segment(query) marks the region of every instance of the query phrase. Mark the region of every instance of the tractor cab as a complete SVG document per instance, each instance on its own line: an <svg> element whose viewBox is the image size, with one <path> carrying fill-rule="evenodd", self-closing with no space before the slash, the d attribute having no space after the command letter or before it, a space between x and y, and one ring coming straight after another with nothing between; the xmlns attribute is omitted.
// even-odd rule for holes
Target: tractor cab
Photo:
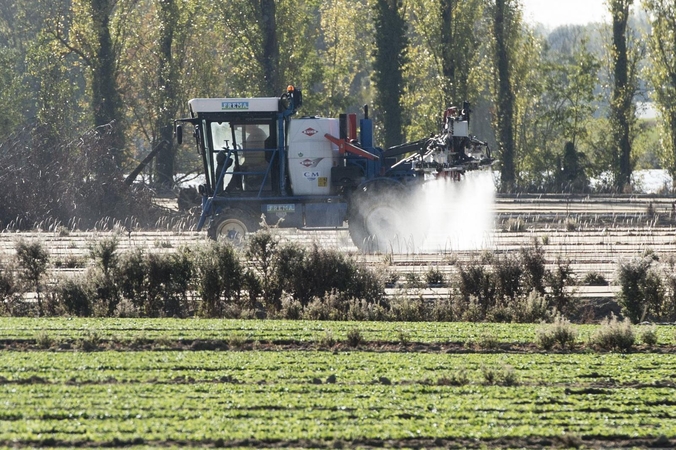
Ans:
<svg viewBox="0 0 676 450"><path fill-rule="evenodd" d="M280 126L283 130L285 116L292 114L279 98L210 98L189 100L191 119L185 120L195 124L194 135L204 165L205 183L200 189L202 194L209 196L227 194L231 196L260 196L280 193L279 176L281 168L280 155L285 143L279 139Z"/></svg>

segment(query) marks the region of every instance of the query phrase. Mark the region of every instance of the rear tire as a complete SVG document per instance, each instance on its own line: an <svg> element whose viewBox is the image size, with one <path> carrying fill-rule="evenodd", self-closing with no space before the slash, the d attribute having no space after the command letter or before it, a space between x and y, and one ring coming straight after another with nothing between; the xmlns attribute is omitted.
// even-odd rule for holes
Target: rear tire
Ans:
<svg viewBox="0 0 676 450"><path fill-rule="evenodd" d="M225 209L213 219L209 228L208 233L209 238L216 240L224 240L232 244L236 245L240 244L247 234L257 231L259 227L252 211L234 208Z"/></svg>
<svg viewBox="0 0 676 450"><path fill-rule="evenodd" d="M348 225L351 238L354 244L363 252L378 252L383 253L391 251L397 252L405 247L405 237L401 234L404 229L404 213L403 208L405 192L401 184L394 182L383 182L365 186L356 191L352 196L348 218Z"/></svg>

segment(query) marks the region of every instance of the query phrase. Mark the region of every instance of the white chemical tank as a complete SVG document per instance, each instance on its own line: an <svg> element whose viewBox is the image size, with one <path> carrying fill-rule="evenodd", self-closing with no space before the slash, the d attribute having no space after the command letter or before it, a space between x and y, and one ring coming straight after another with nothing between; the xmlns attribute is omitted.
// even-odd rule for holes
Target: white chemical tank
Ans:
<svg viewBox="0 0 676 450"><path fill-rule="evenodd" d="M323 136L327 133L339 138L339 120L334 118L299 118L290 121L288 132L288 167L293 195L329 195L331 191L331 168L338 164L338 148Z"/></svg>

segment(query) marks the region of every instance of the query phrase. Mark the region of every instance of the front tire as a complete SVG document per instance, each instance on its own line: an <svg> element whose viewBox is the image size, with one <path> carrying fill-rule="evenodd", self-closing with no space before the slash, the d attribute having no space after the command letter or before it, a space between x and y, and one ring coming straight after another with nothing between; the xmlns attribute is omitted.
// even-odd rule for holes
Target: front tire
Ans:
<svg viewBox="0 0 676 450"><path fill-rule="evenodd" d="M240 244L247 234L257 231L259 227L254 216L253 212L246 210L234 208L227 208L213 218L210 226L208 230L208 237L214 240L223 240L236 245Z"/></svg>

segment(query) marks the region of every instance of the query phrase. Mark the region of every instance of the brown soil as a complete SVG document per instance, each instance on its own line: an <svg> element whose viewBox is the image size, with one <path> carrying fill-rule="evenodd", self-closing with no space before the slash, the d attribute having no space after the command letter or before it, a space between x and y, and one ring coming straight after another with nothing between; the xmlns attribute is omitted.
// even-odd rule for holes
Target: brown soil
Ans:
<svg viewBox="0 0 676 450"><path fill-rule="evenodd" d="M62 441L50 438L37 441L0 441L0 446L16 448L52 447L93 448L128 448L136 446L156 447L201 448L336 448L501 448L592 448L596 449L609 448L672 448L676 443L663 436L651 438L632 439L626 436L558 436L554 437L539 437L484 439L432 438L383 440L376 439L338 440L329 441L300 439L296 440L259 440L253 439L237 440L222 439L194 441L180 441L170 440L148 441L138 438L127 440L114 439L106 442L82 441Z"/></svg>
<svg viewBox="0 0 676 450"><path fill-rule="evenodd" d="M8 339L0 340L0 350L11 351L53 351L57 352L78 351L328 351L337 352L344 351L381 352L432 353L462 354L467 353L569 353L588 352L589 348L582 344L573 349L544 351L532 343L492 343L488 346L483 346L479 343L446 342L442 343L423 343L415 342L405 343L382 341L367 341L355 347L345 342L338 342L332 346L326 346L316 342L286 340L264 341L245 341L234 343L218 339L201 339L191 340L183 339L174 341L163 338L157 339L142 339L130 341L108 340L100 340L94 343L77 340L63 340L53 343L49 348L39 345L34 339ZM676 345L666 344L653 346L637 345L632 349L631 353L654 353L667 354L676 352Z"/></svg>

